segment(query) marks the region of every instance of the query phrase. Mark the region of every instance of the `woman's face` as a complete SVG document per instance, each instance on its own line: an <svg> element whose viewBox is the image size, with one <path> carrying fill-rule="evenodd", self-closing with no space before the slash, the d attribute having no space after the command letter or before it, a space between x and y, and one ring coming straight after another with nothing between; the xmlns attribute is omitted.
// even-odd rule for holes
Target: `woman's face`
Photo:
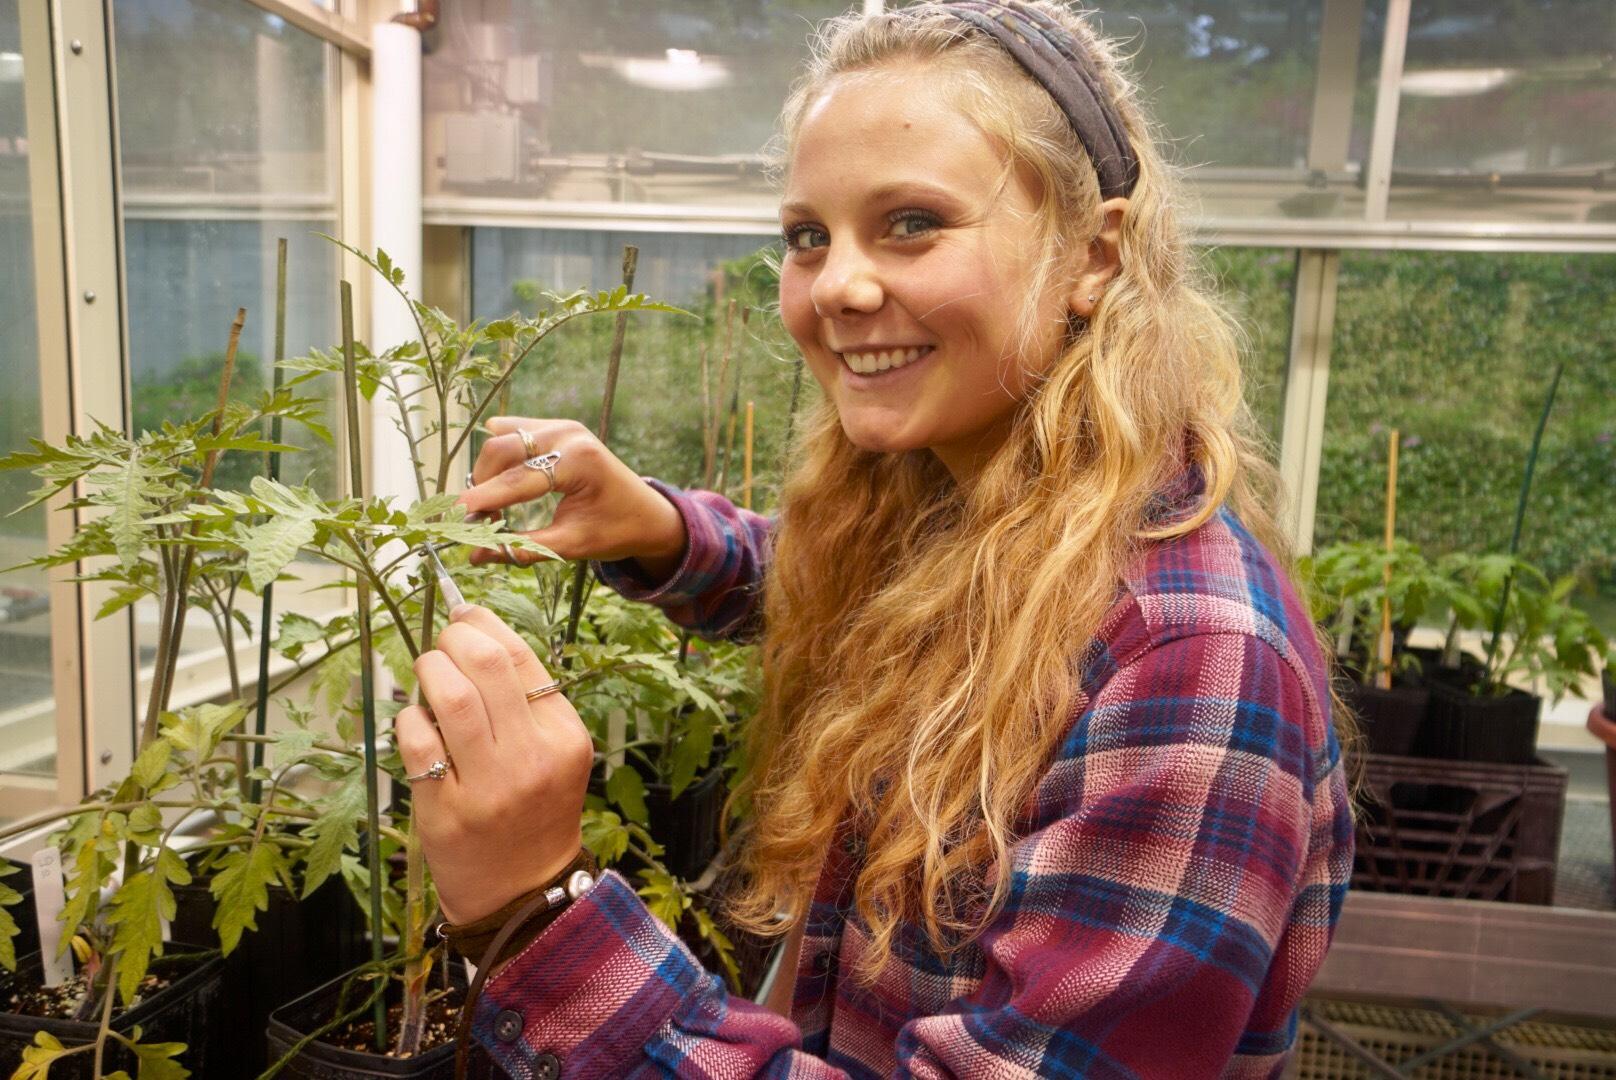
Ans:
<svg viewBox="0 0 1616 1080"><path fill-rule="evenodd" d="M782 316L813 373L835 405L848 438L861 449L888 452L931 448L958 478L975 470L1004 438L1014 409L1059 350L1065 331L1065 298L1052 295L1038 304L1027 357L1019 355L1026 291L1042 249L1034 223L1035 198L1028 180L1016 174L1005 177L1005 158L960 111L938 84L948 76L923 69L886 69L839 78L806 112L793 147L781 214L787 249L779 281Z"/></svg>

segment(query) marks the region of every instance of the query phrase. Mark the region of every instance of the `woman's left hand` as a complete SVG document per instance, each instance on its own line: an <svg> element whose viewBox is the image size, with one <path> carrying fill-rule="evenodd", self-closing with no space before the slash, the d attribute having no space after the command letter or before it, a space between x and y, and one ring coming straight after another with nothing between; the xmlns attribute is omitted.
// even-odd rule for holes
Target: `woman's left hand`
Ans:
<svg viewBox="0 0 1616 1080"><path fill-rule="evenodd" d="M440 759L453 762L443 780L418 779L412 785L416 824L445 916L452 923L473 922L554 878L575 858L580 846L580 815L593 759L593 741L568 700L556 691L529 702L524 694L552 680L530 646L495 614L480 606L458 607L432 649L420 655L413 666L430 713L419 705L402 710L395 721L397 742L408 774L422 774Z"/></svg>

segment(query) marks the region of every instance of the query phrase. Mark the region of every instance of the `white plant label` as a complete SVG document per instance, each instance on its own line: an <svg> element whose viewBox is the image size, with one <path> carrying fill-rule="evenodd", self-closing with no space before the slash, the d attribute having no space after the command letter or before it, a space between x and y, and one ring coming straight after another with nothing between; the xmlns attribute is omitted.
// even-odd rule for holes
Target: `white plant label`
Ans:
<svg viewBox="0 0 1616 1080"><path fill-rule="evenodd" d="M73 959L70 951L59 952L63 926L59 917L66 903L60 855L56 848L49 846L32 855L35 906L40 940L43 985L49 988L60 985L73 977Z"/></svg>

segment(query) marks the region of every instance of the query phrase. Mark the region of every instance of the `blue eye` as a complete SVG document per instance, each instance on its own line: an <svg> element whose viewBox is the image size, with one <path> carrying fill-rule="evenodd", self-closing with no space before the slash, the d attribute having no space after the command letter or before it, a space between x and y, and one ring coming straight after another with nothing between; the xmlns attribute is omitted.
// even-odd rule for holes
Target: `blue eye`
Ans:
<svg viewBox="0 0 1616 1080"><path fill-rule="evenodd" d="M809 251L829 243L828 236L822 228L809 224L801 224L785 229L782 234L782 242L788 251Z"/></svg>
<svg viewBox="0 0 1616 1080"><path fill-rule="evenodd" d="M888 219L892 223L894 235L900 238L911 238L940 227L942 221L935 215L926 211L908 209L895 212Z"/></svg>

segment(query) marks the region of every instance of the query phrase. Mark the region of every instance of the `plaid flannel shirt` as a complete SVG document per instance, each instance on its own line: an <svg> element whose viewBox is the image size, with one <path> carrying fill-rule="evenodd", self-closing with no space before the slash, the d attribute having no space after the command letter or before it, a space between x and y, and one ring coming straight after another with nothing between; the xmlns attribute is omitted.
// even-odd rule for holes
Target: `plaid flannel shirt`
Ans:
<svg viewBox="0 0 1616 1080"><path fill-rule="evenodd" d="M930 948L922 928L904 925L894 942L894 961L870 988L844 975L869 943L851 900L863 843L844 829L828 854L808 914L789 1020L732 994L653 916L624 879L610 871L490 981L476 1011L474 1035L512 1077L1236 1077L1278 1077L1295 1038L1297 1003L1323 961L1348 886L1353 838L1347 790L1330 716L1324 669L1306 609L1270 556L1225 508L1201 528L1144 552L1085 654L1077 715L1025 811L1008 901L979 939L946 959ZM754 633L770 523L712 494L658 486L681 510L691 537L684 563L666 583L643 582L627 563L602 566L604 579L626 595L662 605L676 620L709 635Z"/></svg>

